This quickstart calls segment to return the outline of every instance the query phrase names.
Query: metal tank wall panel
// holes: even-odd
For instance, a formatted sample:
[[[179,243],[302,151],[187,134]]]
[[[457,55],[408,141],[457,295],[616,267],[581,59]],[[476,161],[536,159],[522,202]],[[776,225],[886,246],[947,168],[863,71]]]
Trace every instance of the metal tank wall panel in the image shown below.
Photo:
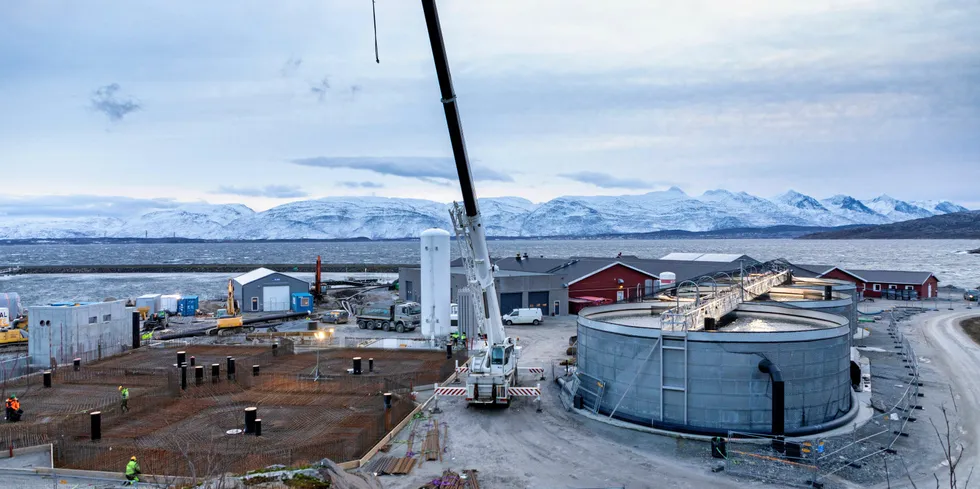
[[[663,384],[669,386],[684,386],[684,350],[660,350],[658,330],[651,328],[604,328],[601,322],[580,318],[578,330],[578,366],[581,382],[602,382],[604,387],[599,412],[607,415],[615,410],[615,417],[643,425],[703,433],[724,433],[730,430],[767,433],[771,431],[771,383],[768,375],[757,370],[759,361],[767,357],[782,369],[786,388],[786,430],[791,431],[835,420],[851,409],[851,393],[849,373],[849,327],[839,327],[814,335],[812,331],[744,334],[737,338],[754,337],[759,341],[726,341],[732,333],[691,333],[688,339],[687,362],[688,389],[687,416],[685,420],[684,392],[666,390],[661,401],[661,351],[664,368]],[[666,346],[682,346],[683,340],[667,338]],[[587,404],[593,405],[593,396],[580,390]],[[626,334],[609,330],[633,331],[637,334]]]

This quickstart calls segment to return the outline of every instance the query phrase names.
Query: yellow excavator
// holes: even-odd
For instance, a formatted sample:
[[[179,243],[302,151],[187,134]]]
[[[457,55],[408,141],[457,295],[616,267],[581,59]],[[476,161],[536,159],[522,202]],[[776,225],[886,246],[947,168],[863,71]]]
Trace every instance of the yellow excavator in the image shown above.
[[[215,314],[217,321],[217,327],[207,331],[208,335],[224,335],[236,333],[243,328],[243,319],[234,299],[234,292],[233,279],[228,279],[227,302],[225,309],[219,309]],[[247,333],[254,328],[245,328]]]
[[[26,346],[29,340],[27,330],[28,324],[28,320],[26,316],[14,319],[11,323],[9,319],[9,314],[7,308],[0,308],[0,347],[6,347],[22,345]]]

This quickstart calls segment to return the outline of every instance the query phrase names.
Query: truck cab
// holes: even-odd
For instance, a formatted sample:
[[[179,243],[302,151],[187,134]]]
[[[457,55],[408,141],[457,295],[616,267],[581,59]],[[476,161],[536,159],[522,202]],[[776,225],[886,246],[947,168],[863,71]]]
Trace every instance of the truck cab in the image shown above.
[[[511,311],[511,312],[501,316],[502,320],[505,325],[520,324],[530,324],[537,325],[541,323],[543,319],[543,315],[540,309],[536,308],[518,308]]]

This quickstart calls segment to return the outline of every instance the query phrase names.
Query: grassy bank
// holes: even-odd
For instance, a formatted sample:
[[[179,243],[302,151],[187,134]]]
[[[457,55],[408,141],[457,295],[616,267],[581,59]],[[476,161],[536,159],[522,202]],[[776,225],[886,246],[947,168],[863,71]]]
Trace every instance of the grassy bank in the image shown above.
[[[980,345],[980,315],[975,317],[969,318],[961,321],[960,325],[963,329],[965,333],[971,337],[973,341]]]

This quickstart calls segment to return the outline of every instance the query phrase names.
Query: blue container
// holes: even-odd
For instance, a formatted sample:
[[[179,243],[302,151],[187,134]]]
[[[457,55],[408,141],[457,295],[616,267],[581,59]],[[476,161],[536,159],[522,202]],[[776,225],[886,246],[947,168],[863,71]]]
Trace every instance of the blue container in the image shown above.
[[[294,312],[303,312],[312,313],[313,309],[313,296],[309,293],[293,293],[291,297],[291,310]]]
[[[180,316],[191,317],[195,315],[199,305],[199,300],[198,296],[185,296],[178,300],[177,311]]]

